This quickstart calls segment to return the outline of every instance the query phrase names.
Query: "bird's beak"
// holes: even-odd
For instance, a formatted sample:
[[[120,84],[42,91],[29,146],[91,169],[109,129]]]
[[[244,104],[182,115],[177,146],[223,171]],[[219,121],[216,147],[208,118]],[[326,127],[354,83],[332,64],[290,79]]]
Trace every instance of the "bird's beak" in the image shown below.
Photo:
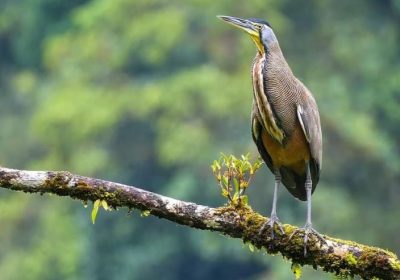
[[[260,40],[260,37],[258,29],[252,21],[235,17],[229,16],[224,16],[220,15],[222,16],[217,16],[217,17],[226,22],[234,26],[243,30],[250,35],[252,39],[256,45],[260,53],[264,53],[264,48]]]
[[[227,16],[219,15],[218,18],[234,26],[243,30],[249,34],[253,37],[253,36],[258,38],[259,36],[259,34],[255,26],[252,22],[248,20],[230,16]]]

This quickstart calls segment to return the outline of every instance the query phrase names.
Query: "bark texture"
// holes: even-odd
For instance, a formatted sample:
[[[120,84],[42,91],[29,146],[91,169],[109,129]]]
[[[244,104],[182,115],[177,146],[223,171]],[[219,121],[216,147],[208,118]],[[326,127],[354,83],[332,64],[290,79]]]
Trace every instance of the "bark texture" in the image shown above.
[[[65,171],[34,171],[18,170],[0,167],[0,187],[12,190],[30,193],[50,193],[62,196],[66,196],[86,202],[99,199],[104,200],[113,208],[126,207],[150,211],[150,214],[183,225],[195,228],[219,232],[232,237],[241,239],[259,249],[264,249],[271,254],[280,254],[295,264],[308,265],[344,276],[353,276],[357,275],[365,279],[400,279],[400,262],[395,254],[382,249],[359,244],[352,241],[341,240],[326,236],[327,244],[320,244],[316,238],[311,238],[308,243],[307,250],[307,256],[304,256],[302,235],[295,235],[290,241],[289,236],[297,227],[285,224],[284,228],[285,234],[281,234],[279,230],[275,230],[275,239],[271,238],[271,228],[260,236],[259,229],[268,219],[255,212],[248,206],[237,208],[230,206],[213,208],[171,198],[130,186],[98,179],[75,175]]]

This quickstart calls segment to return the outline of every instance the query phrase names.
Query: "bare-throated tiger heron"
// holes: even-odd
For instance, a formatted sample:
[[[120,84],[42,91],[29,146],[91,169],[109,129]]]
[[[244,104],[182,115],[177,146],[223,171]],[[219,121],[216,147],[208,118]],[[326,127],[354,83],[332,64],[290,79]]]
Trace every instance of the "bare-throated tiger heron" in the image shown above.
[[[284,233],[276,213],[277,195],[280,183],[283,183],[291,194],[300,200],[307,201],[307,218],[305,226],[294,233],[304,233],[304,251],[306,255],[306,246],[309,234],[313,234],[323,242],[325,241],[320,234],[313,229],[311,218],[311,196],[319,180],[322,156],[322,138],[319,113],[314,97],[304,84],[295,77],[283,55],[276,37],[269,23],[259,19],[244,19],[228,16],[217,16],[222,20],[247,32],[257,47],[257,51],[252,68],[253,98],[253,105],[251,117],[251,126],[253,139],[264,161],[275,176],[275,186],[270,220],[260,229],[261,234],[269,224],[273,236],[275,224]]]

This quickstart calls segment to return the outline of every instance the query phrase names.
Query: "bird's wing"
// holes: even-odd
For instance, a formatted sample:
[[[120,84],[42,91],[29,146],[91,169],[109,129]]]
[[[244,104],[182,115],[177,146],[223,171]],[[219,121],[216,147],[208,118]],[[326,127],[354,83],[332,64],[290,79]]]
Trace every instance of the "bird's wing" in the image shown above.
[[[265,148],[262,139],[262,132],[263,128],[257,116],[257,108],[255,104],[253,102],[253,107],[251,117],[252,127],[251,125],[252,133],[253,141],[254,141],[262,158],[270,170],[275,174],[274,170],[272,160]]]
[[[312,95],[307,91],[308,97],[305,102],[297,105],[297,116],[300,123],[305,136],[309,144],[311,157],[310,164],[310,168],[313,184],[313,190],[318,182],[322,160],[322,135],[321,130],[320,119],[317,105]]]

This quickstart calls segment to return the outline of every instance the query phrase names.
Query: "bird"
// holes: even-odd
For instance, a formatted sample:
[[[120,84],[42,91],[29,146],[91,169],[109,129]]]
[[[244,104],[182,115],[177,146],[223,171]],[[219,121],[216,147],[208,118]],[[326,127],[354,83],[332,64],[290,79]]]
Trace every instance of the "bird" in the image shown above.
[[[219,18],[227,23],[244,31],[249,35],[255,44],[257,51],[251,69],[253,92],[253,99],[251,115],[251,127],[252,137],[262,158],[275,177],[274,193],[270,218],[260,229],[260,234],[269,226],[274,238],[274,226],[278,227],[282,234],[286,234],[277,215],[277,201],[278,191],[281,182],[293,196],[302,201],[307,201],[307,217],[305,225],[292,233],[289,239],[295,234],[304,234],[304,255],[308,254],[306,247],[310,234],[316,236],[321,242],[325,242],[324,238],[313,227],[311,215],[311,197],[318,183],[320,175],[322,162],[322,136],[319,112],[315,99],[309,89],[294,75],[283,54],[276,36],[270,24],[265,20],[254,18],[244,19],[236,17],[220,15]]]

